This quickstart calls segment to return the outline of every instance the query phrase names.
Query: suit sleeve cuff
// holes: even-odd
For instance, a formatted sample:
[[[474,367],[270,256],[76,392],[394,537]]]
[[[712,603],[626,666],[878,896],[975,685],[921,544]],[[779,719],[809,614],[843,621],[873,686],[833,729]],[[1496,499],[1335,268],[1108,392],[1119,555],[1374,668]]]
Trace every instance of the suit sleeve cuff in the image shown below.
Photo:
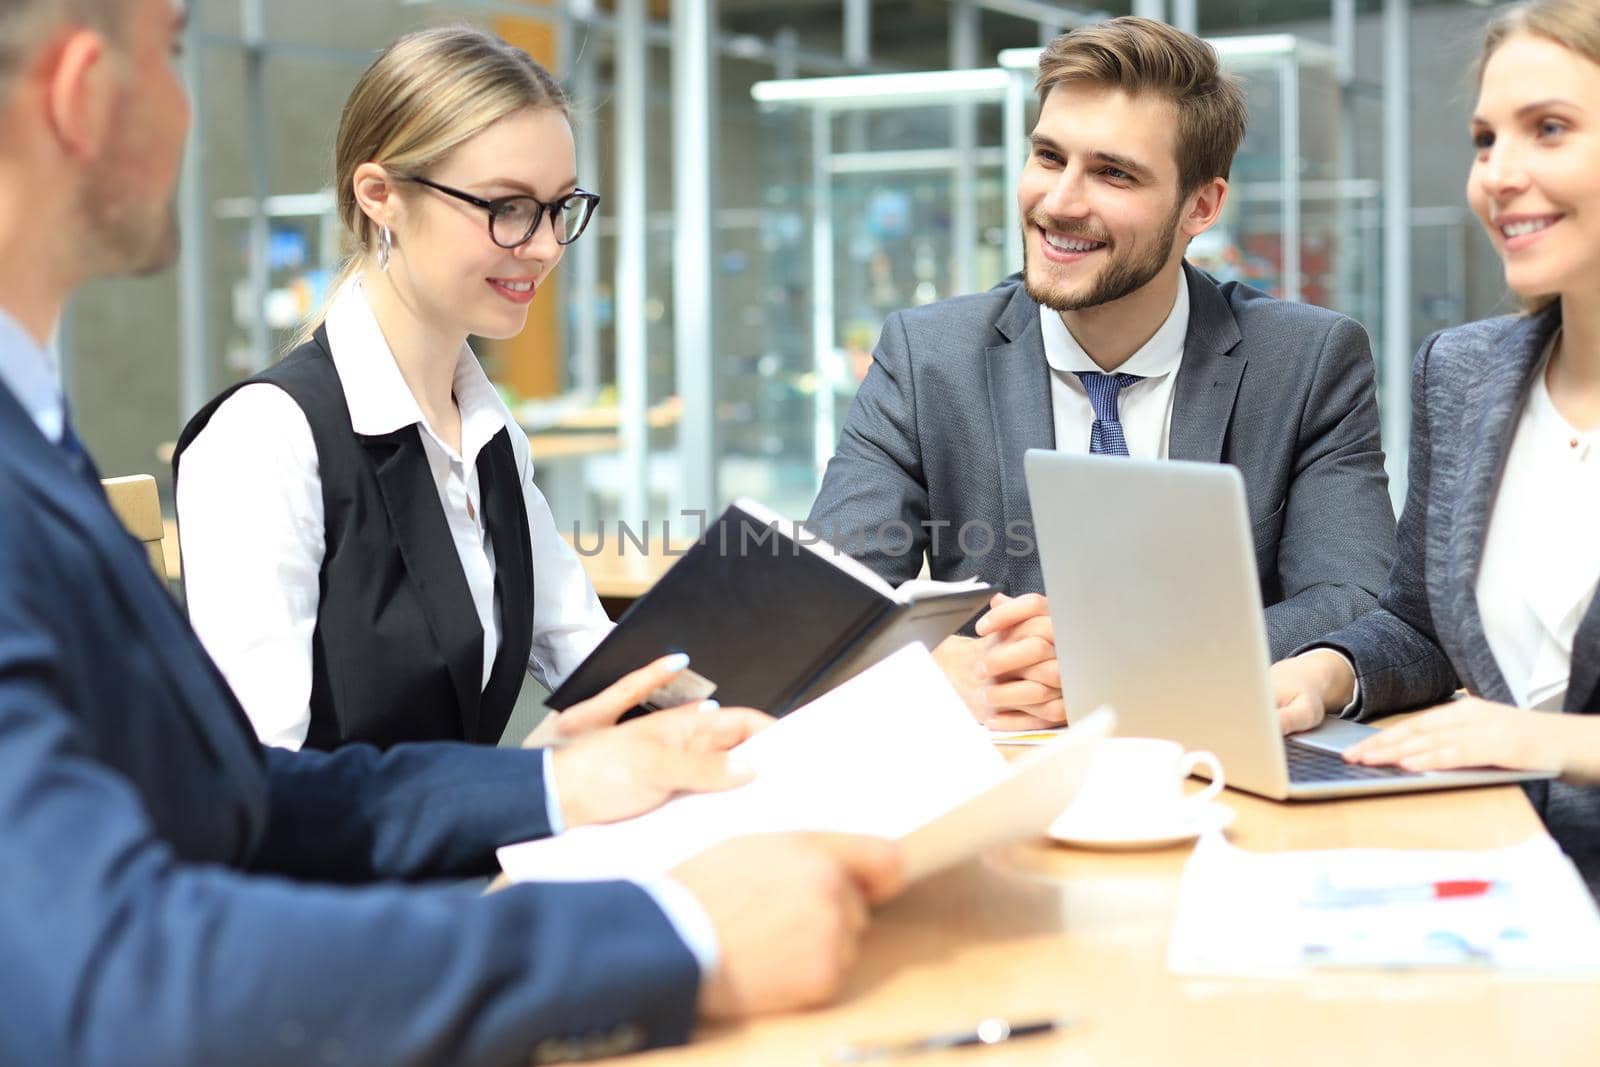
[[[564,831],[565,825],[562,815],[559,796],[555,782],[553,759],[553,750],[545,747],[542,751],[542,775],[545,798],[546,815],[551,835],[558,835]]]
[[[688,888],[668,878],[643,880],[638,883],[660,908],[680,938],[694,956],[699,966],[702,986],[716,970],[720,959],[720,950],[714,924],[702,905]]]
[[[1352,719],[1358,716],[1361,705],[1362,698],[1360,680],[1358,674],[1352,681],[1352,699],[1339,713],[1341,718]],[[1355,669],[1354,664],[1346,657],[1354,675]]]
[[[1296,650],[1292,655],[1299,655],[1316,650],[1329,651],[1341,657],[1349,668],[1352,676],[1352,698],[1338,713],[1339,718],[1354,719],[1359,717],[1362,701],[1362,695],[1359,674],[1354,660],[1344,649],[1338,646],[1324,643],[1313,643]]]
[[[715,970],[719,961],[719,949],[714,924],[698,900],[686,887],[669,879],[661,878],[638,883],[657,905],[696,960],[699,966],[702,984]],[[546,748],[543,752],[543,776],[547,820],[552,835],[560,834],[565,828],[553,771],[553,750]]]

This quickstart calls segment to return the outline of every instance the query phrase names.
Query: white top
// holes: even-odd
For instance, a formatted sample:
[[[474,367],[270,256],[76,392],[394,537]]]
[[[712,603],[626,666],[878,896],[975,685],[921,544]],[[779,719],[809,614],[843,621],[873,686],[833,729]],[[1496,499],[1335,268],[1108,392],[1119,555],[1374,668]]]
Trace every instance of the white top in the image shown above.
[[[0,308],[0,384],[8,388],[44,436],[52,443],[59,444],[63,434],[65,411],[58,367],[49,349],[41,346],[13,317]]]
[[[1186,280],[1181,277],[1172,310],[1156,333],[1115,372],[1139,375],[1147,379],[1122,389],[1118,398],[1118,415],[1131,458],[1167,459],[1174,386],[1186,339],[1189,314],[1189,301]],[[1087,392],[1076,372],[1102,372],[1070,332],[1058,312],[1040,305],[1041,325],[1046,359],[1051,369],[1051,392],[1057,451],[1088,455],[1095,414]]]
[[[325,544],[323,506],[316,450],[308,422],[294,399],[277,387],[259,382],[235,391],[183,453],[176,501],[190,619],[235,692],[263,743],[298,749],[308,734],[312,680],[312,646]],[[328,340],[356,434],[372,436],[417,424],[437,491],[485,637],[481,684],[487,684],[499,645],[500,611],[494,596],[495,556],[486,534],[476,462],[479,452],[502,427],[508,428],[528,516],[535,590],[530,670],[549,688],[559,684],[611,628],[575,552],[561,539],[547,503],[535,484],[528,440],[465,344],[458,355],[453,388],[462,421],[460,451],[449,447],[428,424],[396,364],[357,278],[346,284],[332,301],[326,319]]]
[[[8,388],[46,437],[58,445],[62,432],[65,406],[57,372],[49,352],[38,345],[4,310],[0,310],[0,388]],[[664,877],[639,881],[698,961],[702,982],[714,972],[720,961],[720,947],[712,920],[693,893],[681,884]],[[555,789],[550,749],[542,753],[547,813],[553,834],[564,830],[558,795]],[[526,441],[519,455],[519,468],[527,470]],[[315,458],[313,449],[311,477],[315,485]],[[185,479],[189,478],[188,451],[185,455]],[[536,568],[538,563],[539,542],[535,534]],[[524,476],[527,492],[536,493]],[[310,437],[302,415],[300,423]],[[320,500],[318,496],[319,527],[320,523]],[[513,434],[514,444],[520,435]]]
[[[1574,637],[1600,580],[1600,429],[1579,434],[1554,407],[1545,380],[1548,350],[1518,423],[1494,503],[1475,592],[1488,643],[1518,706],[1559,711],[1566,698]]]

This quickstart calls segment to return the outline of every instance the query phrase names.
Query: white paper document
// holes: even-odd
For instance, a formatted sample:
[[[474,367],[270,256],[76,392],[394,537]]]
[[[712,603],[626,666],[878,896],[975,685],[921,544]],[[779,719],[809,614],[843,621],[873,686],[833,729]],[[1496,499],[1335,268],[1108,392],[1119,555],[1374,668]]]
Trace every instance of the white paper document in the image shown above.
[[[504,872],[515,882],[651,877],[664,873],[713,844],[741,834],[784,831],[832,831],[873,835],[903,841],[907,878],[915,879],[1002,841],[1041,832],[1072,800],[1097,740],[1111,729],[1109,712],[1072,728],[1054,745],[1008,765],[922,645],[910,645],[739,745],[733,752],[756,772],[754,780],[734,791],[678,796],[654,811],[620,823],[576,828],[557,837],[503,847],[497,853]]]
[[[1185,867],[1180,903],[1169,944],[1168,965],[1178,974],[1294,978],[1313,970],[1340,968],[1374,969],[1469,968],[1573,978],[1600,975],[1600,914],[1576,870],[1551,839],[1542,835],[1508,848],[1466,851],[1356,849],[1262,854],[1244,851],[1217,834],[1204,837]]]

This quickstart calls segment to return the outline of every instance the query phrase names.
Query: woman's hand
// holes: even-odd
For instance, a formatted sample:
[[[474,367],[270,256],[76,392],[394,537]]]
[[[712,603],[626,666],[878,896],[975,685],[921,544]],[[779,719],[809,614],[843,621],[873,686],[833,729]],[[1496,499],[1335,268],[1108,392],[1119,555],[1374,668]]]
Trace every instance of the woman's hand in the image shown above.
[[[748,708],[722,709],[712,705],[701,711],[689,706],[661,711],[606,729],[596,730],[552,751],[550,762],[562,817],[567,828],[629,818],[654,809],[678,793],[711,792],[735,788],[750,781],[754,773],[729,755],[731,750],[773,722],[768,716]]]
[[[1329,709],[1341,709],[1349,704],[1354,691],[1355,675],[1344,656],[1329,649],[1314,649],[1272,665],[1269,672],[1282,730],[1285,735],[1311,729],[1321,724]]]
[[[550,747],[616,724],[621,716],[642,702],[648,695],[669,682],[688,666],[689,656],[674,652],[626,675],[601,692],[560,712],[550,712],[524,740],[522,748]],[[699,702],[683,707],[699,707]]]
[[[1421,771],[1489,767],[1523,770],[1565,772],[1571,747],[1566,735],[1571,717],[1556,713],[1533,711],[1470,697],[1440,705],[1384,730],[1345,751],[1346,761],[1370,765],[1397,765],[1408,771]]]

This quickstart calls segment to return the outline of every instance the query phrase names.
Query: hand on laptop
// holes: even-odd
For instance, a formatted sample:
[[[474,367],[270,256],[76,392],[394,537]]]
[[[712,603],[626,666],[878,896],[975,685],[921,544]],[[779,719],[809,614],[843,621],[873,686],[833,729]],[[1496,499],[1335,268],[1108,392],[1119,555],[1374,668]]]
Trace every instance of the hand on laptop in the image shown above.
[[[980,637],[992,637],[993,643],[975,667],[980,697],[988,709],[986,724],[995,729],[1037,729],[1061,725],[1066,721],[1053,629],[1046,598],[1038,593],[1013,598],[999,592],[991,599],[990,610],[980,617],[975,628]]]
[[[730,764],[728,751],[774,721],[753,709],[701,709],[688,707],[660,711],[607,729],[595,731],[554,750],[550,763],[563,819],[567,827],[625,819],[652,810],[677,793],[718,791],[740,786],[751,779],[749,770]]]
[[[1329,709],[1342,709],[1351,702],[1356,679],[1349,662],[1343,655],[1330,649],[1315,649],[1273,664],[1269,672],[1282,730],[1285,735],[1312,729],[1321,724]]]
[[[1443,704],[1383,730],[1346,750],[1347,761],[1369,765],[1395,765],[1412,772],[1493,766],[1507,769],[1566,772],[1570,753],[1581,753],[1586,746],[1567,732],[1576,717],[1529,710],[1469,697]]]
[[[835,997],[857,955],[858,944],[869,922],[869,906],[898,894],[902,883],[901,856],[895,843],[875,838],[836,834],[770,834],[735,838],[709,849],[671,871],[671,877],[694,893],[713,923],[718,941],[719,965],[701,986],[700,1011],[706,1017],[729,1018],[818,1006]]]
[[[621,716],[641,703],[647,696],[668,683],[687,666],[689,658],[682,654],[671,654],[660,658],[627,674],[599,693],[560,712],[551,711],[523,741],[523,748],[548,747],[615,724]]]

